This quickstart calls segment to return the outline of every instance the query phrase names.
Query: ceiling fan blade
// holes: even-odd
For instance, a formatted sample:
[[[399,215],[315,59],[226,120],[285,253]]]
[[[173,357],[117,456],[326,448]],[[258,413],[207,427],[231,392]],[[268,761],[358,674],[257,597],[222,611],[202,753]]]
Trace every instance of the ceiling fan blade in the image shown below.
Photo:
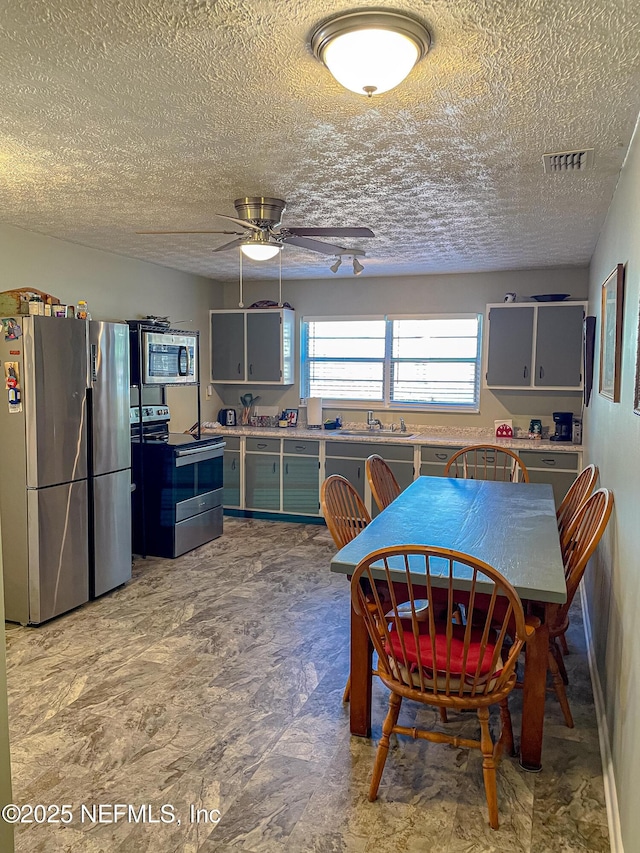
[[[228,250],[236,247],[247,242],[246,236],[241,236],[235,240],[231,241],[220,246],[214,249],[213,248],[213,252],[218,252]]]
[[[260,232],[264,231],[263,229],[251,222],[223,214],[216,214],[214,215],[225,218],[245,228]]]
[[[364,227],[287,227],[281,230],[297,236],[333,236],[356,237],[374,237],[375,235],[371,229]]]
[[[242,232],[228,231],[214,231],[209,230],[205,231],[136,231],[135,234],[148,235],[170,235],[193,234],[225,234],[229,235],[238,234]]]
[[[293,236],[283,237],[283,243],[294,245],[314,251],[320,252],[331,255],[342,254],[347,254],[355,251],[362,255],[365,253],[360,250],[352,250],[345,247],[327,243],[301,236]]]

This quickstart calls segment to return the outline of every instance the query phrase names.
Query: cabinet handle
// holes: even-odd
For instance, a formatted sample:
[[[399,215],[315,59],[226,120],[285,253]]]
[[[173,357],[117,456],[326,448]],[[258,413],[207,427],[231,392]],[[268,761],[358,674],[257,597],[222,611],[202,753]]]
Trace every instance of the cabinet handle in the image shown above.
[[[295,448],[296,450],[301,452],[305,450],[307,446],[303,445],[296,445]]]
[[[523,372],[523,378],[527,378],[528,376],[528,368],[525,364]]]
[[[358,467],[357,472],[357,478],[359,481],[361,474],[361,469],[362,468]]]
[[[231,470],[235,470],[236,466],[236,462],[235,458],[234,458],[231,465]]]
[[[285,468],[285,473],[287,476],[289,472],[288,471],[288,463],[286,463]]]
[[[249,372],[251,376],[253,372],[253,366],[251,362],[249,366]]]
[[[257,449],[263,449],[267,448],[268,445],[267,444],[263,442],[261,442],[257,443]]]
[[[539,371],[539,378],[542,379],[544,375],[544,370],[542,366],[540,366]]]
[[[275,475],[276,471],[276,464],[274,461],[273,466],[273,472]]]
[[[444,453],[435,453],[436,458],[440,460],[447,460],[448,458],[448,454]]]
[[[238,374],[242,373],[241,372],[241,363],[238,363],[237,370]]]
[[[554,459],[548,458],[550,459],[546,459],[542,459],[543,464],[550,466],[555,466],[556,464],[556,460]]]

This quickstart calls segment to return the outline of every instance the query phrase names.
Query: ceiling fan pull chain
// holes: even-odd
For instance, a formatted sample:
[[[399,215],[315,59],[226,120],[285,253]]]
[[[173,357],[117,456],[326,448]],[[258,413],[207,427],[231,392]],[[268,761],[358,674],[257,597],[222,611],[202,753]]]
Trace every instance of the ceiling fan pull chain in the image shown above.
[[[280,250],[279,255],[279,298],[278,305],[281,309],[283,307],[282,296],[282,253]]]
[[[243,299],[243,269],[242,252],[240,249],[239,252],[240,265],[239,272],[239,308],[244,308]]]

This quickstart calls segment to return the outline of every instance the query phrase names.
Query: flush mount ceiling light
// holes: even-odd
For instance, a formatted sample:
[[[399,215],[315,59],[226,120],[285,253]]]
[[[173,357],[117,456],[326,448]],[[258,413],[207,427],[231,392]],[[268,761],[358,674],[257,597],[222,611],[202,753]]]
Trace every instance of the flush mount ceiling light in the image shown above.
[[[319,26],[312,34],[311,45],[314,55],[324,63],[337,81],[350,90],[370,97],[388,91],[398,85],[410,72],[414,66],[428,51],[430,44],[430,35],[426,27],[420,21],[400,12],[385,10],[350,11],[330,19]]]
[[[250,240],[242,244],[240,248],[243,254],[253,260],[258,261],[268,260],[276,256],[281,251],[282,245],[270,241],[268,235],[263,233],[255,233]]]

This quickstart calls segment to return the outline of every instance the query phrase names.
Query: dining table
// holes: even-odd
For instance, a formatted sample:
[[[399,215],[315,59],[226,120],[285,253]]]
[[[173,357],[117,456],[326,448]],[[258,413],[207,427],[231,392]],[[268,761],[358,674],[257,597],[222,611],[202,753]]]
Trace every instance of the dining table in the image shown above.
[[[549,639],[548,625],[554,608],[566,601],[566,585],[552,487],[548,484],[507,482],[420,476],[350,542],[337,552],[330,563],[331,571],[351,576],[361,559],[378,549],[407,544],[448,548],[476,557],[497,569],[514,587],[528,613],[539,617],[539,625],[525,647],[525,658],[520,753],[520,764],[525,770],[538,771],[542,768],[542,745]],[[372,646],[363,620],[351,608],[351,652],[350,730],[352,734],[369,738],[371,733]],[[460,576],[460,588],[464,588],[465,578]],[[418,584],[421,579],[417,576],[411,580]]]

